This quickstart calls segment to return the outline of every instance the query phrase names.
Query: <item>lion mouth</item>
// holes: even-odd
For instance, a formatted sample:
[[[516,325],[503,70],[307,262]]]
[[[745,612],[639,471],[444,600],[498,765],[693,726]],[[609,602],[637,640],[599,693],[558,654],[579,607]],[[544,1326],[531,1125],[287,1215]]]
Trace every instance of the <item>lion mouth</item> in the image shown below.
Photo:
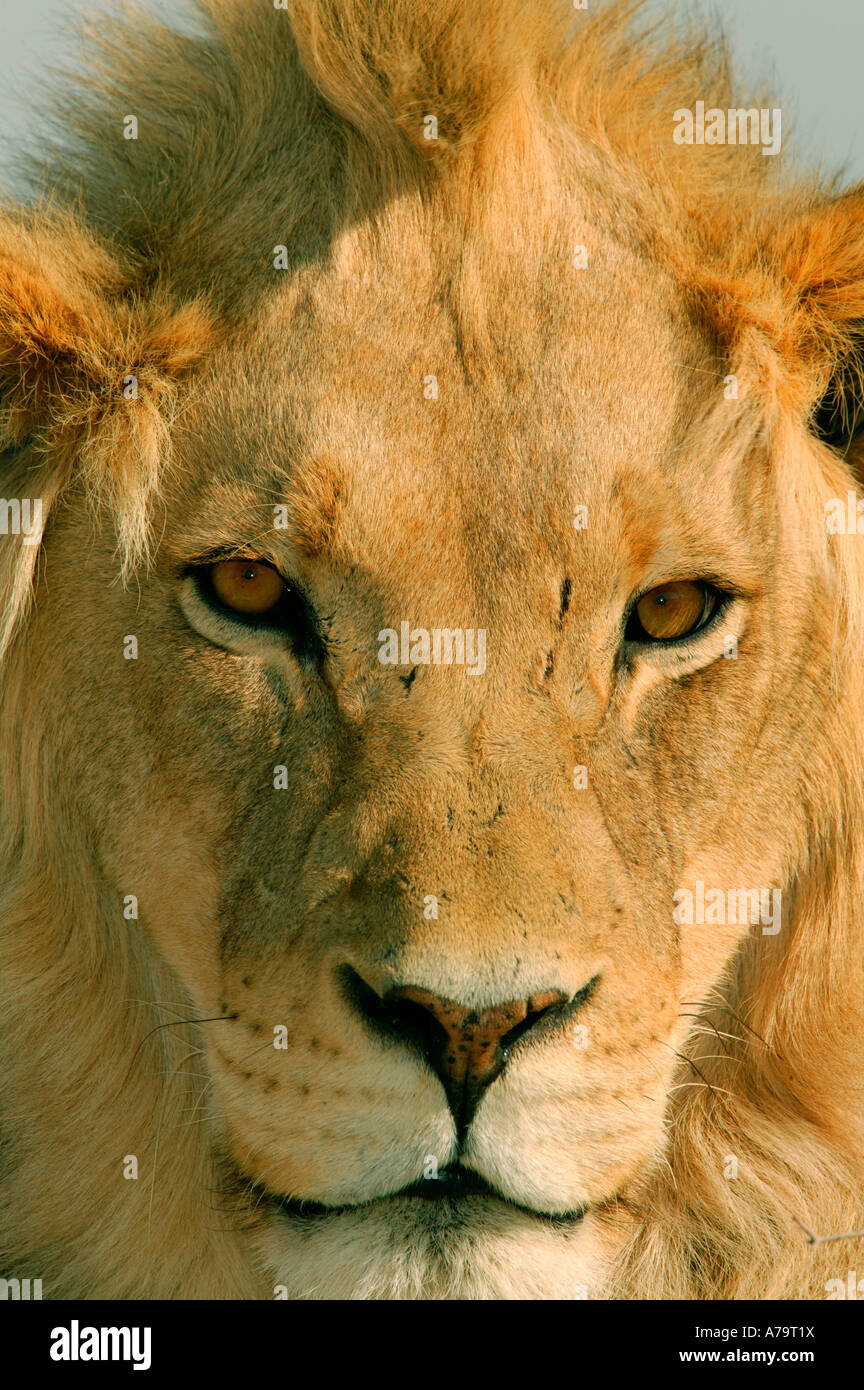
[[[499,1192],[477,1173],[457,1163],[445,1168],[436,1178],[422,1178],[397,1191],[355,1203],[326,1204],[311,1200],[292,1198],[261,1188],[262,1195],[277,1207],[281,1213],[295,1220],[313,1221],[348,1213],[362,1213],[391,1202],[411,1200],[434,1204],[448,1204],[454,1211],[470,1198],[494,1202],[546,1223],[570,1229],[582,1222],[588,1208],[582,1207],[563,1213],[550,1213],[519,1202]]]

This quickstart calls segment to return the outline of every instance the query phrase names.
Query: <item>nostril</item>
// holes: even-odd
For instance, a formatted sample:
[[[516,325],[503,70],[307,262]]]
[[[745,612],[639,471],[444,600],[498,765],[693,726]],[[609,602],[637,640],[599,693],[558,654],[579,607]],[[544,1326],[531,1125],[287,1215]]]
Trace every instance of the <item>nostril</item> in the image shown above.
[[[502,1050],[508,1051],[521,1036],[535,1028],[542,1020],[560,1014],[568,1002],[568,996],[560,991],[552,990],[543,995],[533,996],[527,1002],[527,1015],[499,1039]]]
[[[526,999],[511,1000],[491,1008],[477,1010],[418,986],[396,987],[382,996],[349,966],[343,969],[344,990],[356,1009],[378,1032],[408,1043],[420,1052],[442,1083],[460,1128],[467,1126],[485,1089],[494,1081],[504,1067],[513,1046],[526,1034],[560,1017],[568,1017],[591,996],[598,976],[572,997],[558,988],[538,992]]]
[[[352,967],[345,967],[342,973],[343,990],[357,1011],[380,1032],[411,1040],[418,1044],[425,1053],[426,1049],[443,1045],[447,1039],[447,1031],[427,1009],[412,999],[399,997],[396,991],[389,991],[386,997],[381,995]]]
[[[340,973],[343,992],[359,1014],[372,1023],[380,1025],[386,1021],[386,1014],[381,996],[351,966],[345,966]]]
[[[389,996],[383,1003],[386,1018],[390,1026],[419,1045],[425,1055],[430,1055],[447,1044],[449,1035],[446,1027],[426,1007],[412,999]]]

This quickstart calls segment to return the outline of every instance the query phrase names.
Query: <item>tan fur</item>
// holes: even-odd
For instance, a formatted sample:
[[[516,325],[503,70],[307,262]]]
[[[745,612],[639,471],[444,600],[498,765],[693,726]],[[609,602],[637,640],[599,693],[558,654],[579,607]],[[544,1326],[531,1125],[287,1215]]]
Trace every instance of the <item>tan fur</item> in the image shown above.
[[[146,16],[89,34],[90,91],[63,106],[63,143],[34,172],[34,206],[0,216],[0,408],[3,497],[42,497],[47,521],[40,547],[0,537],[3,608],[0,728],[0,977],[2,984],[0,1275],[42,1278],[46,1297],[553,1298],[819,1298],[864,1255],[860,1240],[810,1248],[794,1220],[825,1233],[864,1227],[862,697],[862,537],[825,534],[825,503],[856,488],[855,460],[816,437],[817,411],[851,415],[860,393],[864,284],[864,195],[800,180],[755,148],[674,146],[671,112],[696,101],[741,106],[721,48],[690,34],[640,33],[636,4],[575,15],[565,3],[294,0],[288,11],[210,0],[198,12],[208,36],[179,37]],[[410,983],[478,1008],[600,980],[573,1024],[519,1044],[481,1104],[464,1158],[510,1202],[467,1197],[460,1210],[387,1196],[454,1158],[454,1129],[439,1081],[410,1049],[377,1038],[342,992],[347,965],[380,991]],[[304,666],[286,644],[218,628],[184,578],[189,563],[216,552],[269,558],[309,594],[328,634],[320,671]],[[620,654],[622,614],[652,583],[711,576],[739,594],[720,626],[686,649]],[[401,623],[488,631],[488,670],[421,666],[410,685],[377,660],[378,631]],[[782,928],[676,926],[673,893],[700,879],[710,886],[782,888]],[[352,1209],[307,1223],[281,1213],[262,1190]],[[530,1215],[584,1208],[575,1227]],[[139,140],[122,139],[123,113],[138,115]]]

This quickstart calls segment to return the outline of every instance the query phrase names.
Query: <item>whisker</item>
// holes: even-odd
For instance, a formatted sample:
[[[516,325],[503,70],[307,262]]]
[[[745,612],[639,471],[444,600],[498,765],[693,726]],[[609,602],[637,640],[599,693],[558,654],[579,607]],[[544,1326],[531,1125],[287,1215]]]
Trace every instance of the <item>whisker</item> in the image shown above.
[[[743,1021],[731,1007],[722,1005],[714,1001],[680,1001],[693,1007],[705,1008],[710,1010],[717,1009],[731,1015],[740,1026],[753,1035],[764,1047],[775,1055],[779,1056],[767,1041],[751,1027]]]
[[[704,1082],[699,1082],[679,1083],[670,1087],[669,1092],[675,1091],[679,1089],[692,1088],[706,1089],[712,1092],[717,1092],[735,1098],[735,1093],[724,1088],[715,1086],[706,1081]]]
[[[712,1033],[719,1037],[729,1039],[736,1042],[745,1043],[747,1040],[738,1035],[733,1035],[718,1029],[710,1020],[706,1020],[711,1027],[705,1028],[694,1027],[690,1031],[693,1035],[700,1034],[710,1035]],[[678,1015],[693,1017],[702,1019],[703,1015]],[[724,1055],[732,1056],[728,1053]]]
[[[721,1092],[722,1088],[715,1088],[701,1070],[699,1066],[689,1057],[674,1048],[669,1044],[662,1044],[670,1049],[673,1053],[693,1069],[701,1079],[704,1085],[708,1090],[712,1091],[717,1090]],[[727,1094],[734,1094],[730,1092],[724,1092]],[[671,1089],[678,1089],[678,1087],[670,1088]]]
[[[198,1019],[180,1019],[176,1021],[157,1025],[148,1032],[137,1046],[130,1063],[130,1068],[126,1079],[127,1081],[139,1052],[150,1037],[161,1030],[182,1026],[196,1026],[201,1024],[219,1021],[236,1021],[237,1014]]]

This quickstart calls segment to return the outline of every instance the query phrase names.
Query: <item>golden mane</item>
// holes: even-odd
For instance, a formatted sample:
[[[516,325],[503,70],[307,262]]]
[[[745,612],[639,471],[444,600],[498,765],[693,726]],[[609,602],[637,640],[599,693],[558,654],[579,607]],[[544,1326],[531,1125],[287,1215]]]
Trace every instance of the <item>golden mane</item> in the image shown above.
[[[696,145],[684,151],[669,139],[674,107],[701,100],[718,107],[745,105],[735,87],[724,42],[701,27],[641,22],[644,0],[616,0],[597,11],[574,12],[555,0],[487,0],[482,25],[464,0],[444,0],[430,16],[410,0],[373,8],[363,0],[290,0],[284,10],[245,6],[234,0],[201,0],[193,6],[199,33],[177,33],[144,11],[126,10],[120,20],[81,26],[87,78],[70,74],[66,93],[51,96],[55,145],[27,165],[34,192],[80,208],[88,225],[117,244],[143,284],[168,283],[178,294],[208,284],[224,310],[246,305],[267,279],[266,259],[258,283],[245,248],[265,241],[262,227],[287,246],[293,266],[323,255],[337,231],[354,218],[371,216],[401,189],[416,188],[455,164],[468,182],[496,144],[512,147],[526,123],[542,126],[573,185],[601,173],[610,207],[623,191],[645,208],[644,239],[649,242],[666,228],[687,244],[723,246],[727,224],[765,213],[766,199],[808,196],[816,186],[786,177],[782,161],[765,160],[758,147]],[[148,140],[121,139],[126,111],[148,132]],[[526,170],[526,188],[545,177],[545,153],[535,145],[535,168]],[[426,139],[425,116],[437,119],[437,138]]]
[[[754,370],[801,411],[828,392],[840,361],[856,381],[862,303],[854,256],[844,282],[824,272],[836,182],[798,174],[785,158],[765,159],[757,145],[675,145],[670,137],[674,109],[698,101],[724,109],[748,105],[735,85],[724,40],[691,23],[643,22],[644,0],[614,0],[598,11],[572,12],[557,1],[488,0],[482,26],[464,0],[447,0],[429,17],[410,0],[371,10],[366,0],[290,0],[285,10],[243,6],[235,0],[195,0],[196,32],[178,32],[133,6],[115,20],[81,25],[85,77],[72,71],[50,98],[49,141],[21,165],[30,184],[33,237],[63,242],[91,258],[111,252],[120,299],[154,293],[178,304],[203,296],[225,324],[249,320],[274,286],[272,250],[283,245],[289,270],[326,259],[340,234],[351,224],[384,222],[400,195],[427,197],[443,185],[454,225],[467,242],[478,219],[507,245],[519,225],[523,236],[544,235],[541,208],[581,202],[622,237],[644,246],[669,270],[732,356],[754,358]],[[465,335],[476,332],[480,295],[467,289]],[[145,140],[121,138],[127,111],[148,132]],[[427,114],[437,121],[436,139],[424,138]],[[800,366],[800,380],[787,385],[792,362]]]

